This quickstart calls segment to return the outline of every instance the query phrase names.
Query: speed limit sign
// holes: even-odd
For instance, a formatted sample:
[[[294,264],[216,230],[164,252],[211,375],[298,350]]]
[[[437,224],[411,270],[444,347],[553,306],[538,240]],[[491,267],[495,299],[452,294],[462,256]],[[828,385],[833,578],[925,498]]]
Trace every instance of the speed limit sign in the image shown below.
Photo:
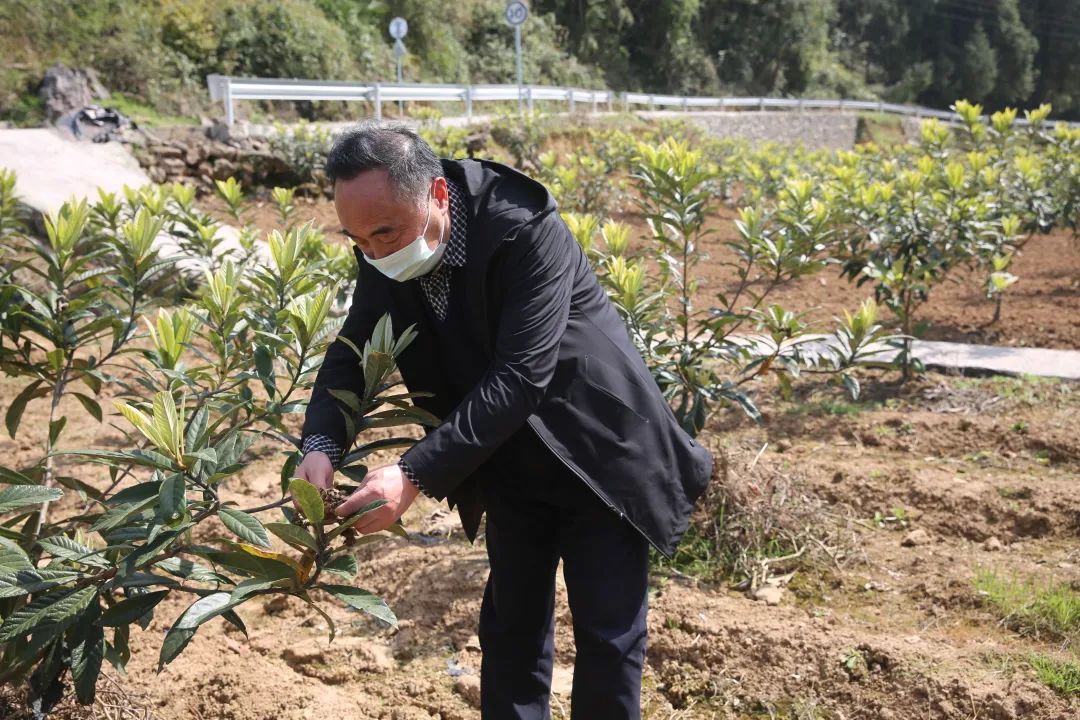
[[[528,8],[523,2],[513,2],[508,4],[505,10],[505,18],[508,24],[515,26],[520,26],[525,22],[528,16]]]

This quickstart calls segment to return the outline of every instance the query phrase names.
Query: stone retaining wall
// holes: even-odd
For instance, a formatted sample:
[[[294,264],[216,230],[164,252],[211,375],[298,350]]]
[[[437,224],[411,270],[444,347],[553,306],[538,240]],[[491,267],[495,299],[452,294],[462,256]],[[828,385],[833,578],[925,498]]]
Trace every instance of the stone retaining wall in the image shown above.
[[[700,125],[715,137],[747,140],[754,144],[768,142],[801,143],[811,149],[852,149],[855,143],[858,120],[856,113],[820,111],[793,111],[699,112],[657,111],[636,113],[643,118],[682,118]]]

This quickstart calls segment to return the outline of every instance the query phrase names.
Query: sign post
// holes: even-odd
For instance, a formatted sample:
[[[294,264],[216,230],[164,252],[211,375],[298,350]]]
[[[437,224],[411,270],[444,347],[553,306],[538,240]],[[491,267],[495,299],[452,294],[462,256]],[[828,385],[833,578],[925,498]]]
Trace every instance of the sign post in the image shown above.
[[[398,84],[403,83],[402,64],[402,59],[407,52],[402,40],[408,32],[408,23],[403,17],[394,17],[389,24],[389,32],[391,36],[395,41],[394,46],[394,53],[396,61],[397,77]],[[399,99],[399,116],[404,116],[403,101]]]
[[[508,4],[505,11],[505,19],[514,29],[515,34],[516,68],[518,91],[519,116],[523,113],[522,98],[523,77],[521,36],[521,27],[528,17],[528,7],[522,2],[516,1]]]

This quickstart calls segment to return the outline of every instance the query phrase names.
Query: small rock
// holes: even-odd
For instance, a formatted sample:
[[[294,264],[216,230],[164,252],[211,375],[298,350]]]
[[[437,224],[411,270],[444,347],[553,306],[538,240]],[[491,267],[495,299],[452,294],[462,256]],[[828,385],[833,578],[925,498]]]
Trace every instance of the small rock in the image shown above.
[[[480,642],[478,636],[474,634],[470,636],[463,646],[466,651],[475,652],[479,653],[481,650]]]
[[[784,589],[780,587],[770,586],[764,586],[756,590],[753,597],[756,600],[765,602],[769,606],[774,606],[779,605],[783,596]]]
[[[932,542],[932,538],[926,530],[920,528],[912,531],[902,540],[902,546],[907,547],[911,547],[930,544]]]
[[[788,451],[792,448],[792,444],[789,440],[785,439],[780,439],[777,443],[776,447],[778,452],[783,453]]]
[[[480,678],[474,675],[461,675],[455,680],[454,689],[463,699],[475,708],[480,708],[481,703]]]
[[[186,172],[187,168],[186,164],[183,159],[170,157],[163,157],[160,162],[160,166],[168,176],[177,176],[182,175]]]
[[[992,536],[983,543],[984,550],[993,552],[1003,550],[1003,543],[995,536]]]
[[[218,158],[213,162],[212,177],[217,180],[225,180],[235,175],[237,171],[237,165],[228,159],[222,158]]]
[[[223,123],[215,121],[210,127],[205,128],[206,137],[218,142],[226,142],[230,139],[231,133],[229,126]]]
[[[551,687],[551,692],[568,698],[571,694],[573,683],[573,672],[572,668],[558,665],[553,668]]]
[[[832,483],[841,483],[844,479],[844,473],[838,469],[833,475],[832,478]]]

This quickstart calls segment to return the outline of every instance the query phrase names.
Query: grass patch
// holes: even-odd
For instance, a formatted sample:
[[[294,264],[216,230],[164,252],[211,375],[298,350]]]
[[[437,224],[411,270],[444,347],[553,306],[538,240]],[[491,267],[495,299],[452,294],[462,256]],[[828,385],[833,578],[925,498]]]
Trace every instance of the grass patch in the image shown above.
[[[113,92],[102,104],[115,110],[131,119],[137,124],[148,127],[154,127],[198,124],[198,120],[194,117],[166,115],[161,113],[154,107],[122,93]]]
[[[979,570],[974,581],[975,587],[985,603],[999,615],[1007,626],[1022,634],[1038,637],[1048,636],[1073,642],[1080,631],[1080,594],[1063,584],[1046,585],[1007,579],[990,570]]]
[[[1063,696],[1071,696],[1080,694],[1080,664],[1075,658],[1071,660],[1059,660],[1048,656],[1033,654],[1029,659],[1030,664],[1043,684]]]
[[[1005,376],[995,376],[984,378],[958,378],[955,382],[957,387],[965,389],[977,389],[990,392],[997,396],[1015,401],[1029,406],[1060,398],[1064,394],[1068,394],[1069,390],[1066,382],[1056,378],[1049,378],[1030,375],[1022,375],[1017,377]]]
[[[839,399],[823,399],[820,400],[795,404],[787,409],[786,413],[790,415],[835,416],[852,416],[881,409],[881,403],[877,402],[860,403]]]

